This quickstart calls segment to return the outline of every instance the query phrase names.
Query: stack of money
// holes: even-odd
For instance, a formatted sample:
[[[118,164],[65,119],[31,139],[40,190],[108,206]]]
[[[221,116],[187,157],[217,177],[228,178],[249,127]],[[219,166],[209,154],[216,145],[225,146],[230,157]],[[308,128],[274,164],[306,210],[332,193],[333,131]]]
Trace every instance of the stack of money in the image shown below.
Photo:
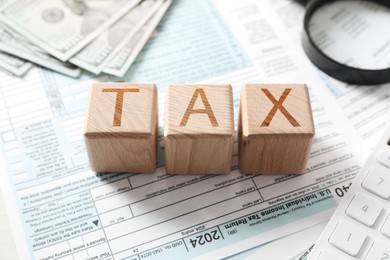
[[[172,0],[37,0],[0,0],[0,70],[22,77],[32,67],[32,63],[72,77],[79,77],[82,69],[95,74],[104,73],[120,77],[125,74],[150,37],[170,5]]]

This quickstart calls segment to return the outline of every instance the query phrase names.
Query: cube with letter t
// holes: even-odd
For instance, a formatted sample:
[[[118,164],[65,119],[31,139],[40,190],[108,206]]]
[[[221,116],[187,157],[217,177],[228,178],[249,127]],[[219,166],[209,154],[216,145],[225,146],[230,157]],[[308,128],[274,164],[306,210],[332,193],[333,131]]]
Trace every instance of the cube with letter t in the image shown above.
[[[165,145],[165,161],[167,173],[174,174],[220,174],[229,173],[231,168],[232,152],[234,133],[234,121],[232,89],[230,85],[207,85],[170,85],[166,94],[164,141]]]
[[[308,90],[306,85],[294,84],[271,85],[261,84],[246,84],[241,91],[239,122],[239,153],[240,171],[245,174],[298,174],[304,172],[308,158],[314,133],[314,126]]]
[[[86,119],[84,137],[88,154],[90,165],[93,170],[99,172],[136,172],[143,173],[154,172],[156,168],[156,149],[158,133],[157,105],[157,87],[153,84],[109,83],[95,83],[90,90],[89,104]]]

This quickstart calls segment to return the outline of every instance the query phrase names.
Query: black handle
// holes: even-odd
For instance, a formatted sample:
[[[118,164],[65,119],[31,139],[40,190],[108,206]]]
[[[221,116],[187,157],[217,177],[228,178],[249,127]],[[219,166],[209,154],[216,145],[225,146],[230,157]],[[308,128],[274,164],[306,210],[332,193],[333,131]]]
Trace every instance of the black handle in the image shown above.
[[[302,5],[302,6],[306,6],[308,4],[309,0],[293,0],[296,2]]]

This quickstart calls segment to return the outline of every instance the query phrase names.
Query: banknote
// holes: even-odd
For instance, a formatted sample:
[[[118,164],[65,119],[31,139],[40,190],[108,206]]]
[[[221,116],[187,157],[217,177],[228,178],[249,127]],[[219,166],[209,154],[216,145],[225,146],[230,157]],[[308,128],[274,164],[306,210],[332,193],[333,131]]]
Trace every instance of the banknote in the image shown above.
[[[32,68],[32,64],[31,63],[13,56],[6,53],[0,52],[0,67],[6,70],[14,75],[19,76],[19,77],[24,75],[25,74]]]
[[[66,61],[84,47],[102,32],[114,23],[141,1],[139,0],[51,0],[13,0],[3,5],[0,9],[0,19],[11,28],[51,55],[62,61]]]
[[[140,3],[134,8],[103,32],[72,58],[68,61],[84,69],[96,74],[100,73],[104,66],[112,57],[116,49],[120,49],[124,44],[127,37],[133,37],[136,32],[143,26],[162,4],[163,0],[145,0]]]
[[[13,74],[9,71],[0,66],[0,72],[9,76],[14,76],[14,74]]]
[[[69,63],[60,61],[51,56],[41,49],[30,42],[25,38],[3,24],[0,24],[0,51],[4,52],[32,62],[41,66],[58,72],[72,77],[77,77],[81,74],[81,70],[75,66]]]
[[[132,37],[126,41],[124,45],[116,54],[106,65],[103,70],[105,73],[119,77],[123,77],[130,67],[148,40],[151,36],[158,24],[168,9],[172,1],[170,0],[166,0],[159,9],[145,25]]]

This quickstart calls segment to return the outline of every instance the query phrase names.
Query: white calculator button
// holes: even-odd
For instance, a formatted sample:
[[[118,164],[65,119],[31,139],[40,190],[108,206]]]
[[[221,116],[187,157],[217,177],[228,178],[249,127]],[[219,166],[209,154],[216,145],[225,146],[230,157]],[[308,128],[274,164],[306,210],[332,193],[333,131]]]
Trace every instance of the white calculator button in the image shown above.
[[[390,214],[387,218],[387,219],[381,229],[381,233],[389,238],[390,238]],[[390,257],[389,258],[390,260]]]
[[[373,226],[376,221],[382,210],[381,204],[372,199],[365,195],[358,192],[353,198],[346,211],[347,215],[356,220],[367,226]]]
[[[339,222],[334,231],[329,239],[329,243],[335,247],[352,256],[356,256],[359,252],[365,241],[367,236],[361,229],[354,225],[348,222],[343,221]]]
[[[336,255],[328,250],[325,250],[321,252],[317,259],[318,260],[330,260],[328,259],[335,260],[341,260],[346,259],[341,257],[337,255]]]
[[[390,244],[386,243],[382,241],[376,241],[371,248],[365,260],[375,260],[386,259],[390,259]]]
[[[385,149],[381,151],[378,156],[377,159],[378,162],[387,167],[390,168],[390,153],[389,149]]]
[[[369,170],[369,172],[362,185],[363,188],[384,199],[389,199],[390,197],[390,171],[381,168],[375,167],[374,167]]]

